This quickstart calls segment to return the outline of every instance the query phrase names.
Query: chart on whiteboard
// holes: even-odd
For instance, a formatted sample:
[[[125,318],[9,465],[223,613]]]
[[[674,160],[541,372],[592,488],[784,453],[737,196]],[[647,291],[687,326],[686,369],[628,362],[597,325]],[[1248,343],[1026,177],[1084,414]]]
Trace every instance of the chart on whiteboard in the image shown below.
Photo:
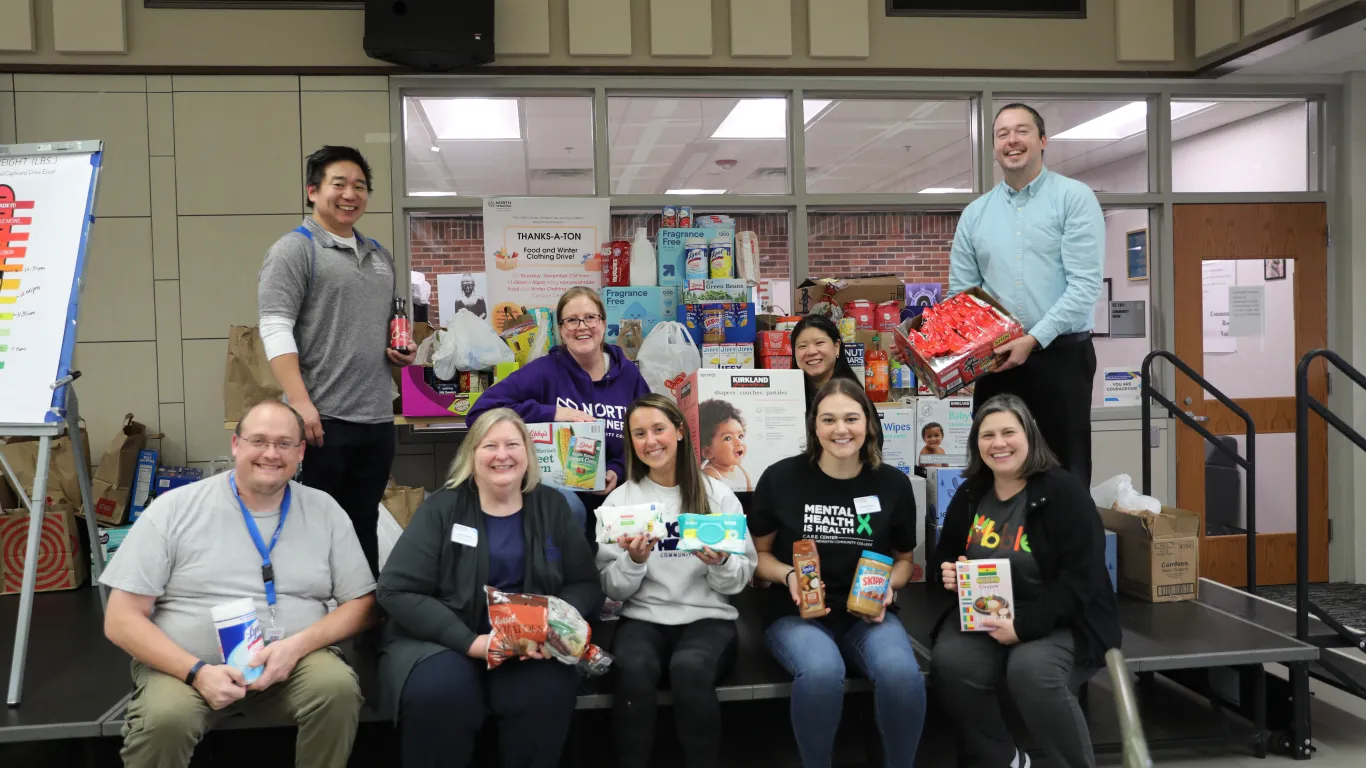
[[[89,198],[92,174],[91,154],[68,154],[0,156],[0,393],[0,423],[24,424],[43,423],[53,402],[50,384],[57,379],[67,333],[75,333],[69,313]]]

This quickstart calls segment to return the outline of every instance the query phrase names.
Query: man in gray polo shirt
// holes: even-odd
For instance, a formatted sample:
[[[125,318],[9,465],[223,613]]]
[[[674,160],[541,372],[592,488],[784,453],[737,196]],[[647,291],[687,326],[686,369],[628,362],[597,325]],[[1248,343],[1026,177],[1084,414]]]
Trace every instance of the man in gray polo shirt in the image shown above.
[[[390,367],[412,364],[416,350],[410,347],[403,353],[390,349],[389,322],[396,299],[409,295],[407,281],[399,282],[393,256],[375,240],[363,236],[354,226],[365,212],[371,187],[371,171],[362,154],[350,147],[324,146],[307,158],[306,189],[312,215],[270,247],[259,275],[258,296],[261,334],[270,365],[289,402],[303,417],[309,448],[300,479],[303,484],[329,493],[349,515],[371,571],[378,573],[377,512],[391,468],[395,450]]]

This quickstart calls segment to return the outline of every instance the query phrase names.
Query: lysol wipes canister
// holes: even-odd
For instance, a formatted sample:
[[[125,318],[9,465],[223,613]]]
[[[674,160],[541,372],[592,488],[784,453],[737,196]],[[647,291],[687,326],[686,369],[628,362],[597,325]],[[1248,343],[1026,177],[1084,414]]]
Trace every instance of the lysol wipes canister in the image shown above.
[[[254,657],[265,646],[259,621],[256,614],[254,601],[250,598],[243,598],[214,606],[211,612],[219,640],[224,663],[239,670],[248,684],[255,682],[262,674],[264,668],[248,666]]]

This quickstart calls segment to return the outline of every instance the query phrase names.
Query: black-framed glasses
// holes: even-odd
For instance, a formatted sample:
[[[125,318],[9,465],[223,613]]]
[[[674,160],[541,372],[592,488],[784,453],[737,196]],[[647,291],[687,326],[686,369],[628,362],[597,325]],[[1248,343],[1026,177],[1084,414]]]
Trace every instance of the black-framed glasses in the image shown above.
[[[591,329],[595,328],[604,320],[603,316],[596,314],[590,314],[582,317],[572,317],[562,319],[560,324],[565,327],[571,330],[577,330],[581,327]]]

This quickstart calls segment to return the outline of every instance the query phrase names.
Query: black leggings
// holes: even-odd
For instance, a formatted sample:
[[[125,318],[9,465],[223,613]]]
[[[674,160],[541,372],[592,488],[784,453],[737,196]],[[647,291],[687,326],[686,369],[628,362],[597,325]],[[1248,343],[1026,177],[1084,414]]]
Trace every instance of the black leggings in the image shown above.
[[[423,660],[412,669],[402,691],[399,718],[403,768],[464,768],[471,765],[476,739],[489,714],[498,722],[498,748],[502,765],[511,768],[555,768],[558,764],[576,704],[578,673],[575,667],[553,660],[509,660],[493,670],[486,670],[484,662],[447,650]]]
[[[618,625],[613,645],[615,674],[613,734],[620,768],[642,768],[650,765],[657,714],[659,685],[666,671],[670,682],[674,714],[683,747],[684,763],[688,768],[710,767],[719,764],[722,720],[715,687],[732,666],[737,632],[734,621],[709,619],[673,626],[623,618]]]
[[[323,419],[324,441],[322,446],[307,445],[299,479],[302,484],[328,493],[344,510],[352,522],[363,553],[374,577],[378,577],[378,546],[377,535],[378,511],[392,466],[395,453],[395,428],[392,423],[366,424]]]

